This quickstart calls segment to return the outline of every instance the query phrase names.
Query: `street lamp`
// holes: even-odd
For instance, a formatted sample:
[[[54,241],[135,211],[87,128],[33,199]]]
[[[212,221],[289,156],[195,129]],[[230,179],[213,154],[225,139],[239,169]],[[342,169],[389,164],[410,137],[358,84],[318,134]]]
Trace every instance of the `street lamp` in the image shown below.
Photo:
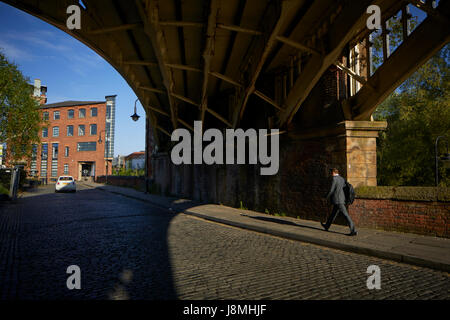
[[[105,179],[105,184],[107,184],[108,180],[108,161],[106,158],[105,165],[106,170]],[[98,143],[100,144],[102,143],[101,134],[103,132],[105,132],[105,141],[107,140],[107,136],[106,135],[107,131],[105,130],[101,130],[99,134],[99,136]]]
[[[136,99],[134,107],[134,113],[135,114],[131,115],[132,120],[135,121],[139,121],[137,120],[141,117],[138,115],[137,116],[136,109],[136,104],[139,99]]]
[[[103,132],[105,132],[105,130],[101,130],[99,134],[99,136],[98,143],[101,144],[102,143],[101,134]]]
[[[439,174],[438,170],[439,160],[447,162],[447,163],[450,162],[450,157],[448,145],[448,141],[446,137],[444,136],[438,136],[435,143],[435,179],[436,187],[438,186],[439,180]],[[439,159],[438,152],[438,143],[441,138],[445,139],[447,152]]]

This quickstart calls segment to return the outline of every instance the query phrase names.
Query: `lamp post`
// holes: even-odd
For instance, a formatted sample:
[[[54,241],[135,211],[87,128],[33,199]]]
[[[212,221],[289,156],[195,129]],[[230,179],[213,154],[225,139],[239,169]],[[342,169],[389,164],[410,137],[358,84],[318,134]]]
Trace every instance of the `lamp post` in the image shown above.
[[[105,165],[106,172],[105,177],[105,184],[107,184],[108,180],[108,161],[106,157],[105,160],[106,158]],[[107,141],[107,137],[106,133],[107,134],[106,130],[101,130],[99,134],[99,138],[98,143],[100,144],[102,143],[101,134],[103,132],[105,132],[105,141]],[[106,149],[106,146],[105,147]]]
[[[440,139],[442,138],[444,139],[446,143],[446,147],[447,151],[440,159],[440,160],[445,161],[450,161],[450,157],[448,145],[448,141],[446,137],[444,136],[438,136],[435,143],[435,179],[436,187],[438,187],[439,181],[439,175],[438,168],[439,164],[438,145]]]
[[[131,119],[136,122],[140,117],[141,116],[137,115],[136,110],[136,104],[139,99],[136,99],[134,107],[134,114],[129,117],[133,118]]]

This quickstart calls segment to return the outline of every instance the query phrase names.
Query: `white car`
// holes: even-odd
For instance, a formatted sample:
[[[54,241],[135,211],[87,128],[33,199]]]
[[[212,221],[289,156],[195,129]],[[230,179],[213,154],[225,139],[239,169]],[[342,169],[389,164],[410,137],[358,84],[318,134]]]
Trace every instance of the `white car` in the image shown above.
[[[74,178],[71,176],[60,176],[57,181],[55,185],[55,192],[64,191],[69,191],[76,192],[76,184]]]

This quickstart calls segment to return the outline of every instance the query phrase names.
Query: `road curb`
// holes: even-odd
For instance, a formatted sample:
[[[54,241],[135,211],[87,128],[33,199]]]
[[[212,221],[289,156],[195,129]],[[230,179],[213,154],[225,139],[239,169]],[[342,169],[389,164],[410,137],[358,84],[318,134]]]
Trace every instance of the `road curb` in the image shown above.
[[[272,235],[291,240],[304,242],[334,249],[375,257],[416,266],[430,268],[439,271],[450,273],[450,264],[442,263],[413,256],[382,250],[345,244],[291,232],[277,230],[248,223],[235,221],[230,220],[190,211],[189,209],[181,210],[167,204],[163,205],[156,202],[116,191],[108,190],[104,187],[96,187],[96,189],[120,195],[137,200],[146,202],[169,211],[170,207],[175,209],[174,213],[182,213],[206,220],[231,226],[266,234]]]

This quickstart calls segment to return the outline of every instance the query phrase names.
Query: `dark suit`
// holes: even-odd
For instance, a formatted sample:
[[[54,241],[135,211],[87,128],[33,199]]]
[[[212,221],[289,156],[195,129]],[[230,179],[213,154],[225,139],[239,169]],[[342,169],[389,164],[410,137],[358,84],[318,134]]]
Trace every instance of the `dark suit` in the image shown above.
[[[333,205],[333,210],[326,223],[325,226],[328,229],[331,225],[340,211],[343,214],[347,221],[349,225],[351,232],[355,231],[354,223],[353,222],[348,214],[347,210],[345,206],[345,195],[343,189],[345,185],[345,180],[341,176],[337,175],[333,177],[332,185],[329,192],[326,197]]]

